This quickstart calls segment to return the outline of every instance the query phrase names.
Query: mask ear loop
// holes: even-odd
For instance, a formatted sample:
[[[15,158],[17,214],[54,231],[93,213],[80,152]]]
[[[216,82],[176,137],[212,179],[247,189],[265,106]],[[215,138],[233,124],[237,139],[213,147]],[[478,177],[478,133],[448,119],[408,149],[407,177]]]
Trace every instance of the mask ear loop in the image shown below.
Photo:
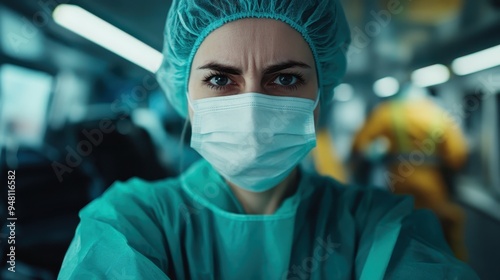
[[[316,99],[314,104],[313,111],[314,111],[319,103],[320,98],[321,94],[321,90],[319,88],[318,91]]]
[[[189,94],[190,93],[186,91],[186,96],[188,104],[188,105],[193,111],[194,113],[194,107],[193,102],[190,97]],[[189,114],[188,112],[188,116],[189,118]]]
[[[185,120],[181,134],[181,140],[180,138],[179,148],[181,151],[181,156],[179,162],[179,171],[181,174],[185,171],[184,168],[184,153],[185,149],[184,145],[188,126],[190,122],[189,109],[188,110],[187,115]],[[194,112],[194,107],[189,96],[189,92],[186,92],[187,102],[188,100],[188,105]]]
[[[188,126],[190,122],[189,117],[190,116],[188,116],[185,121],[183,127],[179,144],[179,148],[181,152],[181,154],[179,162],[179,172],[182,173],[185,171],[184,168],[184,153],[186,148],[185,145],[185,140]]]

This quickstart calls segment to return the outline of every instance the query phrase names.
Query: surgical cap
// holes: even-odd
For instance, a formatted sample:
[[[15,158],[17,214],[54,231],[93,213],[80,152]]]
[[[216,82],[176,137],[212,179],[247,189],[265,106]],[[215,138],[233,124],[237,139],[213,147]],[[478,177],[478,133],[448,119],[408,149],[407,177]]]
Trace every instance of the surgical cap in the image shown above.
[[[310,47],[315,60],[318,79],[318,85],[321,92],[320,100],[322,104],[332,99],[333,90],[345,73],[346,67],[346,51],[350,41],[350,32],[341,6],[338,0],[220,0],[213,1],[201,0],[173,0],[172,4],[167,17],[164,39],[163,61],[157,73],[158,81],[167,95],[167,97],[177,111],[183,117],[187,117],[187,92],[190,70],[194,56],[204,39],[214,30],[229,22],[245,18],[268,18],[282,21],[289,25],[301,34]]]

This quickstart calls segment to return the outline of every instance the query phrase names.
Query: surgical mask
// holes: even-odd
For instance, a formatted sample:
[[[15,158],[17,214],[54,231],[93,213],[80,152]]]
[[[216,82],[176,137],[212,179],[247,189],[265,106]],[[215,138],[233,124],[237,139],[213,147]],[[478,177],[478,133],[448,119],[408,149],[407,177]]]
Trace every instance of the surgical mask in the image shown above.
[[[288,176],[295,167],[316,145],[314,110],[318,104],[319,92],[316,101],[304,98],[265,95],[260,93],[245,93],[228,96],[214,97],[195,100],[188,100],[193,112],[191,146],[213,166],[225,179],[241,188],[253,192],[262,192],[273,188]]]

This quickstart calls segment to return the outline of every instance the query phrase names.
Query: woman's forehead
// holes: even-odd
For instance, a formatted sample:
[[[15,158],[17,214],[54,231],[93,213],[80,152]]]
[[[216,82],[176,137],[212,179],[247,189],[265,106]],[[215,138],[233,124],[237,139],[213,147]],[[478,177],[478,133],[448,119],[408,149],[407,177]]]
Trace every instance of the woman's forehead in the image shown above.
[[[251,18],[247,18],[228,23],[215,30],[207,36],[197,51],[193,61],[193,67],[215,61],[244,68],[253,67],[264,67],[274,62],[278,62],[290,60],[302,61],[314,67],[314,59],[309,46],[300,33],[285,23],[274,19]]]

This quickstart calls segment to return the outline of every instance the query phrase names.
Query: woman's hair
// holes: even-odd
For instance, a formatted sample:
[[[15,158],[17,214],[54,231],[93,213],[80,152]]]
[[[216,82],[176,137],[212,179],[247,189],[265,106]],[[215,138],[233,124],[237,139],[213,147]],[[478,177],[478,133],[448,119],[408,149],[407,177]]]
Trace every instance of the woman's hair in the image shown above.
[[[350,40],[350,32],[340,3],[336,0],[217,0],[213,1],[201,0],[174,0],[167,17],[164,35],[164,58],[161,66],[157,73],[158,81],[166,93],[169,100],[183,117],[187,117],[187,88],[191,65],[196,52],[203,41],[211,32],[229,22],[245,18],[266,18],[279,20],[286,23],[299,32],[309,45],[316,63],[319,89],[321,90],[321,103],[328,103],[332,98],[333,90],[345,73],[346,67],[346,53]]]

